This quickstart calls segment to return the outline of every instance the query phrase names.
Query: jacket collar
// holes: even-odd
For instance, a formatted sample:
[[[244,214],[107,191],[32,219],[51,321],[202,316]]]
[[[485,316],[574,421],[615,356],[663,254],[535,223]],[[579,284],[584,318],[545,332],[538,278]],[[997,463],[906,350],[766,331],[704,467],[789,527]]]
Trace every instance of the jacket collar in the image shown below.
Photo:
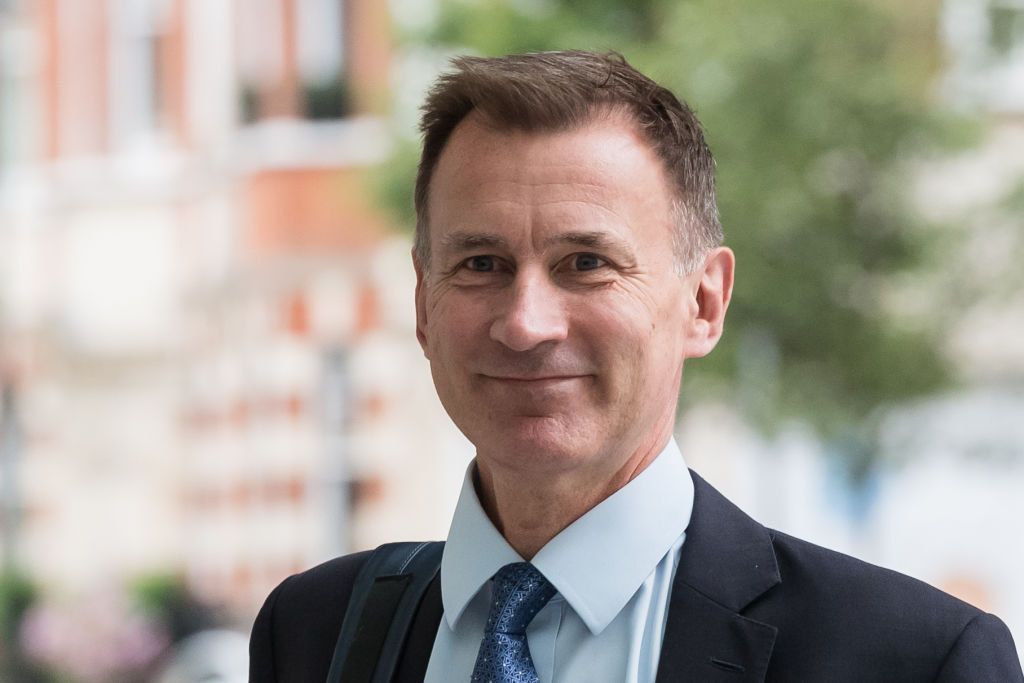
[[[776,627],[744,617],[741,611],[782,580],[768,530],[745,514],[696,474],[691,472],[695,488],[694,508],[673,586],[656,682],[661,683],[683,680],[746,682],[764,681],[777,631]]]

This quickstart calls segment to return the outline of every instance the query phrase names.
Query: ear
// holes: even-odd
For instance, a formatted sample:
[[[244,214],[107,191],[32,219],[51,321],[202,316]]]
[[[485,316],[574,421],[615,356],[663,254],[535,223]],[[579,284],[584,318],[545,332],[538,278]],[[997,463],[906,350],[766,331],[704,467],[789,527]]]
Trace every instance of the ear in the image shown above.
[[[426,276],[423,265],[417,255],[415,248],[412,253],[412,259],[416,275],[415,298],[416,324],[416,337],[426,357],[429,358],[427,352],[426,329],[426,307],[425,303],[426,289]]]
[[[713,350],[722,334],[725,316],[732,294],[735,266],[735,256],[731,249],[724,247],[718,247],[710,252],[705,259],[703,266],[693,273],[695,291],[694,296],[695,311],[688,321],[689,328],[686,340],[685,358],[704,357]]]

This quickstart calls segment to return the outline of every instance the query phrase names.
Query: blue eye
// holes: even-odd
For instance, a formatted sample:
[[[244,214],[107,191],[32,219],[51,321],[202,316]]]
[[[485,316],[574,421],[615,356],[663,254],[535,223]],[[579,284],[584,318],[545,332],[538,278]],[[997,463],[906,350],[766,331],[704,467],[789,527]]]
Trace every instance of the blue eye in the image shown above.
[[[597,269],[605,265],[605,261],[599,257],[593,254],[583,253],[585,254],[577,254],[574,258],[574,265],[577,271],[584,271]]]
[[[491,272],[495,270],[495,261],[493,256],[475,256],[468,259],[465,264],[468,269],[475,272]]]

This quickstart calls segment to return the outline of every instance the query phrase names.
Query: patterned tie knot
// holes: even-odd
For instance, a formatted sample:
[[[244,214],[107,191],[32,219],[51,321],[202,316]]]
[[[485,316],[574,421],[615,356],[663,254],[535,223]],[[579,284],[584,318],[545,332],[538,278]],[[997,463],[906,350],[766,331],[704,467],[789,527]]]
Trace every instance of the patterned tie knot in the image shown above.
[[[557,591],[531,563],[521,562],[504,566],[493,576],[491,608],[485,633],[498,633],[516,636],[525,634],[525,630],[532,620]]]

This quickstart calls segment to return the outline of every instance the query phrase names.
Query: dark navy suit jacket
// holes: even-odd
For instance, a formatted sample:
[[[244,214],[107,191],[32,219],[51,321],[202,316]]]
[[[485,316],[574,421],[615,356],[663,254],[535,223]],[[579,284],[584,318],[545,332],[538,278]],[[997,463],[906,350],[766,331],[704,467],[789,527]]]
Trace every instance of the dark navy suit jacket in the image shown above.
[[[656,683],[772,682],[815,683],[981,682],[1024,683],[1013,639],[1001,620],[924,583],[762,527],[695,474],[694,509],[674,580]],[[255,683],[300,683],[325,681],[353,581],[369,552],[338,558],[285,580],[270,594],[256,620],[251,637],[250,682]],[[442,613],[439,580],[435,580],[419,608],[395,680],[422,682]]]

